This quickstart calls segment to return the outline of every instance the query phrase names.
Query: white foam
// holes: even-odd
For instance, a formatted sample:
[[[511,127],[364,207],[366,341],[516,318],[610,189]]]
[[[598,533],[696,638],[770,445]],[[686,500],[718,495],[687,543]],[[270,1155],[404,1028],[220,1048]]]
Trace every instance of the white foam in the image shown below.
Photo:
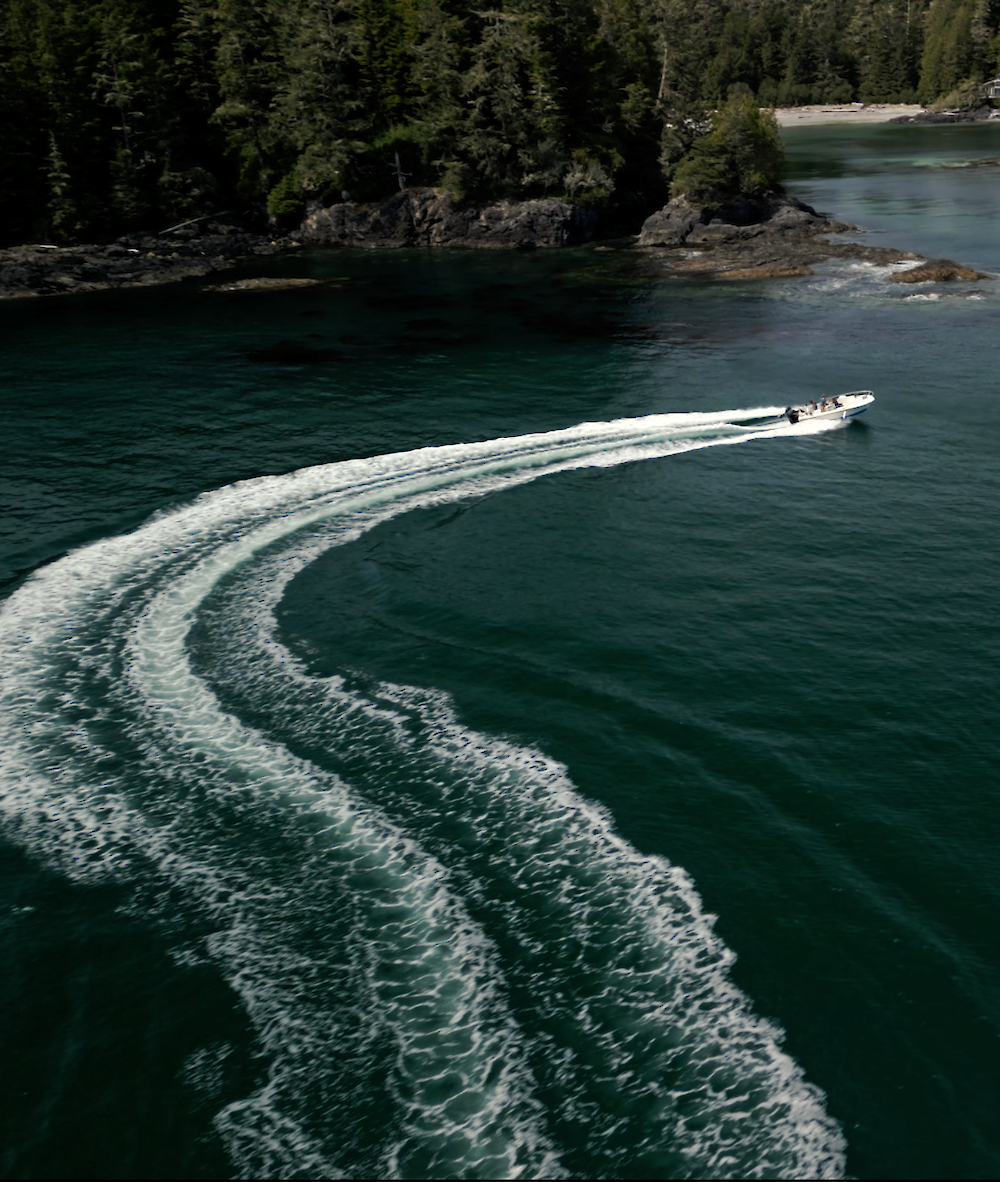
[[[607,465],[762,437],[809,434],[816,423],[741,434],[732,421],[782,412],[780,406],[585,424],[561,431],[349,461],[228,486],[127,535],[94,544],[34,574],[0,612],[0,656],[8,670],[0,700],[2,808],[10,832],[78,877],[113,876],[144,885],[137,907],[170,923],[174,896],[215,927],[205,947],[238,992],[271,1064],[269,1085],[219,1114],[218,1127],[241,1174],[369,1172],[550,1177],[560,1171],[534,1073],[546,1067],[505,999],[520,962],[504,962],[468,906],[479,900],[486,920],[496,918],[488,883],[426,819],[410,825],[391,790],[381,805],[225,711],[190,664],[187,636],[205,599],[244,569],[268,580],[226,625],[256,625],[238,668],[247,686],[260,677],[310,695],[316,687],[273,639],[271,610],[289,576],[322,547],[349,541],[395,512],[503,488],[567,468]],[[831,1175],[842,1169],[842,1140],[816,1092],[779,1048],[780,1032],[756,1019],[725,973],[729,959],[684,872],[630,850],[602,811],[579,799],[562,770],[543,758],[462,730],[443,701],[383,686],[381,706],[330,684],[308,700],[312,726],[330,732],[332,706],[364,740],[389,727],[393,759],[409,760],[404,711],[415,712],[436,736],[426,755],[450,787],[440,816],[467,797],[487,820],[483,833],[503,846],[505,872],[537,902],[563,914],[571,945],[605,941],[602,913],[616,914],[600,991],[570,1012],[554,991],[545,1003],[570,1026],[593,1035],[594,1063],[573,1063],[572,1039],[563,1043],[544,1091],[565,1120],[616,1085],[625,1100],[592,1123],[610,1145],[622,1120],[649,1152],[697,1171]],[[387,1064],[392,1110],[380,1147],[340,1150],[362,1126]],[[526,965],[547,952],[526,911],[513,906],[509,927]],[[557,853],[555,862],[540,860],[521,836],[526,817]],[[665,1079],[656,1120],[634,1116]],[[623,967],[638,957],[645,966],[630,983]]]
[[[273,645],[274,668],[235,671],[242,686],[259,676],[261,692],[277,694],[276,724],[300,734],[307,718],[305,741],[340,748],[363,741],[369,751],[391,746],[401,781],[420,783],[419,795],[400,794],[383,782],[382,801],[449,862],[449,831],[464,818],[461,858],[483,908],[490,909],[519,947],[519,960],[547,986],[531,1019],[545,1038],[539,1074],[564,1121],[585,1110],[598,1173],[613,1172],[618,1164],[610,1150],[600,1159],[615,1125],[632,1124],[635,1143],[648,1142],[645,1159],[663,1176],[692,1173],[701,1176],[836,1176],[842,1168],[843,1138],[824,1110],[821,1095],[780,1048],[780,1031],[756,1017],[726,976],[731,954],[716,938],[688,876],[662,859],[642,857],[615,834],[608,814],[579,797],[562,768],[539,753],[493,740],[460,727],[444,695],[382,685],[375,701],[347,692],[337,680],[321,688]],[[245,605],[243,620],[226,623],[233,639],[255,632],[244,625],[263,611],[260,586],[234,597]],[[547,930],[563,929],[571,963],[533,928],[532,917],[543,913]],[[490,897],[493,878],[515,885],[518,901]],[[590,1032],[590,1063],[581,1066],[572,1047]],[[585,968],[595,946],[603,948],[599,970]],[[418,742],[406,724],[414,715],[421,720]],[[652,1112],[641,1117],[651,1094],[658,1098]],[[368,779],[361,786],[369,796],[380,787]]]
[[[242,561],[252,543],[247,538],[222,548],[173,581],[143,611],[129,633],[129,678],[148,714],[141,737],[151,756],[175,767],[198,755],[198,782],[233,786],[255,803],[263,795],[268,809],[281,802],[286,831],[299,823],[309,844],[305,874],[277,866],[255,871],[255,895],[243,890],[236,933],[214,939],[213,955],[240,990],[271,1057],[272,1088],[278,1087],[286,1109],[305,1102],[300,1083],[302,1048],[308,1046],[310,1060],[345,1053],[346,1036],[332,1016],[340,998],[299,997],[297,977],[330,967],[315,949],[304,962],[296,940],[281,933],[281,913],[266,896],[282,875],[281,908],[299,912],[315,900],[318,879],[341,880],[340,892],[353,914],[352,938],[364,942],[365,956],[346,985],[368,1001],[368,1023],[382,1028],[395,1046],[396,1069],[390,1086],[397,1097],[403,1144],[419,1143],[433,1172],[462,1174],[482,1163],[490,1175],[515,1176],[553,1156],[540,1130],[530,1074],[525,1070],[517,1032],[497,991],[491,948],[445,884],[446,872],[400,829],[357,801],[347,787],[221,711],[215,697],[192,672],[184,638],[195,609],[223,573]],[[211,850],[210,864],[218,869],[232,860],[218,845]],[[387,1151],[386,1172],[395,1174],[403,1146]],[[232,907],[213,907],[232,923]],[[291,1049],[287,1038],[290,1024],[298,1028]],[[278,939],[285,945],[280,958],[274,954]],[[199,855],[204,861],[206,841],[201,835]],[[422,1037],[434,1030],[433,1045]],[[510,1131],[497,1133],[502,1120]],[[461,1122],[451,1115],[460,1106]]]

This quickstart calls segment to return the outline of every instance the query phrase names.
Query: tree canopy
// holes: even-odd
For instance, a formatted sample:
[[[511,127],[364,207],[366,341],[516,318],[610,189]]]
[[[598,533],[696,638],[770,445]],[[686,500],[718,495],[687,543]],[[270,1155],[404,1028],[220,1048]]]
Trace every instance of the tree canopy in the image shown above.
[[[776,119],[772,113],[759,107],[756,99],[748,90],[734,95],[713,114],[709,133],[696,139],[675,170],[672,187],[673,196],[683,196],[696,205],[719,205],[741,196],[752,201],[763,197],[780,186],[783,163],[783,148]]]
[[[455,0],[0,0],[0,231],[7,241],[110,235],[134,228],[152,229],[234,206],[291,223],[310,200],[382,198],[398,184],[443,186],[473,198],[555,195],[588,203],[623,194],[664,195],[670,182],[692,177],[691,144],[703,178],[715,167],[727,172],[724,184],[757,185],[756,175],[719,146],[733,138],[711,111],[742,110],[739,143],[757,126],[758,148],[770,152],[750,108],[808,102],[929,100],[971,87],[996,72],[1000,48],[1000,0],[495,0],[483,8]]]

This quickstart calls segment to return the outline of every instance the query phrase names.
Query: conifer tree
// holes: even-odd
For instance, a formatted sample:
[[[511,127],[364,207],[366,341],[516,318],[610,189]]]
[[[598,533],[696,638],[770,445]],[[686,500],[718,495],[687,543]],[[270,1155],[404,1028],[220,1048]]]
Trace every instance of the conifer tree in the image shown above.
[[[996,30],[997,6],[989,0],[932,0],[927,13],[924,46],[921,64],[919,91],[922,102],[931,102],[963,87],[974,88],[991,69],[990,37]]]
[[[671,190],[674,197],[683,196],[696,205],[723,205],[740,196],[757,201],[780,188],[784,157],[778,126],[773,114],[760,110],[754,97],[747,91],[734,95],[713,114],[709,133],[695,140],[690,151],[677,168]]]
[[[859,99],[866,102],[914,101],[916,92],[923,25],[924,5],[920,0],[859,0],[849,28],[849,39],[857,66]]]
[[[293,218],[301,214],[304,200],[337,200],[347,185],[352,162],[364,141],[369,117],[363,101],[366,93],[359,81],[360,67],[354,56],[355,32],[351,23],[351,10],[345,0],[291,0],[277,12],[274,29],[278,58],[264,139],[275,179],[267,193],[267,208],[274,217]]]
[[[217,31],[216,65],[220,103],[211,117],[225,130],[227,145],[237,164],[237,189],[245,198],[263,197],[278,179],[273,158],[268,115],[281,72],[273,8],[266,0],[218,0],[216,11]]]
[[[595,202],[623,190],[651,199],[662,191],[697,139],[702,172],[717,164],[735,184],[713,112],[753,95],[758,105],[821,101],[961,98],[1000,66],[1000,0],[494,0],[484,8],[459,0],[0,0],[0,232],[9,238],[110,235],[134,228],[153,228],[234,205],[294,223],[309,200],[378,199],[402,185],[439,185],[476,198],[551,194]]]
[[[407,168],[418,166],[429,183],[439,182],[459,194],[472,187],[470,169],[460,149],[461,131],[466,118],[465,73],[468,63],[470,37],[465,6],[446,0],[415,0],[413,15],[415,37],[412,53],[413,116],[409,137],[412,148],[406,152]]]
[[[850,102],[854,95],[853,64],[846,45],[846,35],[851,7],[847,0],[808,0],[798,10],[794,20],[787,25],[784,36],[785,75],[779,86],[777,97],[780,105],[791,105],[816,102]]]
[[[470,166],[469,178],[482,193],[491,182],[503,193],[517,193],[526,167],[539,163],[550,168],[554,179],[564,163],[558,142],[553,135],[557,121],[556,101],[539,33],[539,21],[528,12],[495,8],[478,13],[481,23],[465,80],[464,91],[469,113],[459,147]],[[539,161],[525,160],[519,153],[529,146],[540,148]],[[551,160],[540,158],[550,147],[554,152]]]

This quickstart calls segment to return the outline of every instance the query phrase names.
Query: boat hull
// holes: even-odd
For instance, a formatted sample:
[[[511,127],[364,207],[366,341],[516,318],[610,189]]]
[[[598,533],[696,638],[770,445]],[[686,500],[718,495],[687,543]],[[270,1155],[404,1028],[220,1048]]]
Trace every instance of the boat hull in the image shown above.
[[[827,400],[827,409],[821,410],[818,404],[814,410],[810,404],[791,406],[781,416],[734,423],[744,429],[755,430],[771,430],[779,426],[817,421],[852,419],[865,412],[875,399],[874,394],[870,391],[857,391],[837,396],[839,406],[834,407],[831,401]]]
[[[874,400],[874,394],[870,391],[857,391],[837,396],[840,405],[835,407],[827,403],[827,409],[812,408],[809,404],[791,407],[785,416],[793,423],[833,420],[845,420],[854,418],[865,412]]]

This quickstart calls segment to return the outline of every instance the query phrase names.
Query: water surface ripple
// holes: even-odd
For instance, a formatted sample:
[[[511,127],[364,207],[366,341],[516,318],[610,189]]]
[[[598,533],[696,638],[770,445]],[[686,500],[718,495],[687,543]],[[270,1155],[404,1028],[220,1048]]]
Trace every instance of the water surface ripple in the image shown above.
[[[223,294],[189,287],[0,306],[4,432],[0,473],[3,662],[2,1039],[8,1069],[0,1146],[4,1171],[15,1176],[447,1175],[995,1177],[1000,1168],[995,1047],[1000,1028],[995,691],[1000,656],[997,283],[896,285],[892,269],[833,261],[805,279],[752,285],[672,279],[660,255],[593,248],[531,255],[317,252],[265,263],[271,272],[322,279],[298,291]],[[794,192],[894,245],[1000,272],[995,165],[1000,127],[801,129],[787,134]],[[748,439],[729,407],[767,407],[864,386],[878,394],[871,412],[849,429]],[[316,364],[259,363],[283,341],[322,352]]]

